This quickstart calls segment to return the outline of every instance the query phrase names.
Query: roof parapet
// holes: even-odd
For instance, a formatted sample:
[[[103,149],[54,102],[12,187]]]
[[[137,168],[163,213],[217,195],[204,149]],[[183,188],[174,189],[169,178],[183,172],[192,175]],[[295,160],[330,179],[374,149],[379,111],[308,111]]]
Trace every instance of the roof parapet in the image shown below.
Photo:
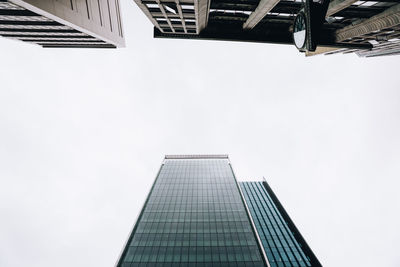
[[[229,158],[227,154],[205,154],[201,155],[165,155],[165,159],[227,159]]]

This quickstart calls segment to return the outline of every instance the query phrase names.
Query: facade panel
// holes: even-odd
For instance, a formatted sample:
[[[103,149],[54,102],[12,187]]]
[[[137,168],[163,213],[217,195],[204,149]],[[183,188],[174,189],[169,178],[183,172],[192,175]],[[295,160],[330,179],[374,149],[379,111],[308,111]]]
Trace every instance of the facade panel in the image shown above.
[[[304,267],[308,266],[319,267],[321,265],[295,226],[266,182],[241,182],[240,185],[250,212],[271,267]]]

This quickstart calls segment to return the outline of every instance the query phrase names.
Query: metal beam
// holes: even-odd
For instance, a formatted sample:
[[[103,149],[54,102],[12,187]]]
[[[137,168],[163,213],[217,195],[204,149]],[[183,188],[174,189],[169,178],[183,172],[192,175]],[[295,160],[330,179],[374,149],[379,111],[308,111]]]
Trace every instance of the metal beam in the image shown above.
[[[207,26],[208,22],[208,18],[209,14],[211,0],[196,0],[194,1],[195,13],[196,18],[197,34],[198,34]]]
[[[154,31],[154,38],[188,39],[227,41],[252,42],[263,43],[280,44],[293,45],[293,41],[291,33],[288,31],[282,31],[281,29],[274,27],[267,31],[265,31],[261,34],[256,32],[250,31],[231,31],[224,29],[212,29],[208,28],[199,35],[182,34],[166,33],[159,31],[155,26]],[[371,49],[372,45],[368,43],[364,44],[335,43],[329,40],[323,40],[317,45],[320,47],[353,48],[354,49]]]
[[[142,11],[148,18],[153,24],[156,27],[161,31],[163,31],[163,30],[157,21],[153,16],[149,9],[141,0],[134,0],[135,2]]]
[[[385,10],[388,7],[382,6],[357,6],[351,5],[339,11],[335,11],[334,15],[347,18],[369,18]],[[250,2],[249,1],[243,2],[231,0],[212,0],[210,9],[231,10],[254,11],[257,7],[258,3]],[[303,4],[300,2],[281,1],[270,11],[276,13],[281,13],[296,14],[303,8]],[[332,7],[335,8],[335,5],[330,5],[331,11],[332,12]],[[332,1],[337,3],[337,1],[332,0]]]
[[[175,32],[175,30],[173,26],[169,17],[168,16],[166,10],[165,12],[165,8],[163,2],[162,4],[160,0],[156,0],[157,4],[158,4],[161,11],[169,26],[172,32]]]
[[[358,1],[359,0],[333,0],[329,5],[329,7],[326,15],[327,17],[332,15],[350,6],[354,3]]]
[[[244,22],[247,20],[247,16],[243,14],[233,14],[221,12],[212,12],[211,14],[210,12],[209,22],[216,21],[227,21],[231,22],[238,21]],[[288,24],[292,25],[293,23],[293,17],[279,16],[274,16],[266,15],[262,20],[261,22],[266,23],[284,24]]]
[[[362,36],[369,33],[382,30],[388,28],[396,26],[400,24],[400,4],[391,7],[387,9],[381,13],[363,21],[358,24],[345,27],[336,31],[336,41],[339,42],[356,37]]]
[[[175,3],[178,11],[179,17],[180,17],[184,32],[185,33],[187,33],[186,23],[184,18],[182,8],[180,4],[179,0],[175,0]]]
[[[243,25],[243,29],[247,29],[249,30],[255,27],[267,14],[269,12],[277,5],[280,0],[260,0],[259,4],[255,10],[251,13],[249,17]]]
[[[209,26],[205,31],[202,32],[198,35],[184,34],[164,33],[160,31],[156,28],[154,28],[154,38],[161,38],[184,39],[205,40],[228,41],[255,42],[262,43],[269,43],[280,44],[293,45],[292,36],[289,31],[282,31],[273,29],[272,31],[266,31],[262,34],[256,33],[249,31],[232,31],[225,29],[219,30],[215,29],[211,29],[211,31]]]
[[[371,6],[367,7],[361,6],[350,6],[334,14],[334,16],[337,16],[347,18],[369,18],[382,12],[389,7],[377,6]]]

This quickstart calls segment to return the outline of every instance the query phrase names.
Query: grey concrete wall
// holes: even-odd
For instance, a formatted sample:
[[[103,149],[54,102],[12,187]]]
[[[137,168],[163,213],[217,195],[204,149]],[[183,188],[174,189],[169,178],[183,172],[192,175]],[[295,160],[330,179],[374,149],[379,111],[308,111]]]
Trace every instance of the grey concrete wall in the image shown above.
[[[120,9],[119,0],[9,0],[9,1],[39,14],[50,18],[63,24],[67,25],[119,47],[125,46]]]

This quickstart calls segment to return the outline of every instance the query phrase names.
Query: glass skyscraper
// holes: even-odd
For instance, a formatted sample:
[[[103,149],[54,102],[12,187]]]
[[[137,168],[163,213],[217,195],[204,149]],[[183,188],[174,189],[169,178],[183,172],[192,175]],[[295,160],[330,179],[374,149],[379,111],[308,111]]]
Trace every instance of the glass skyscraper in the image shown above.
[[[321,265],[290,218],[266,181],[261,182],[241,182],[239,183],[246,201],[250,213],[255,225],[269,263],[271,267],[288,266],[299,266],[303,267],[310,266],[321,266]]]
[[[282,225],[268,224],[261,218],[277,217],[283,215],[268,213],[269,203],[265,208],[259,209],[256,202],[261,201],[263,206],[266,199],[256,197],[257,191],[247,190],[248,183],[242,185],[244,196],[237,182],[227,155],[177,155],[175,156],[166,156],[163,162],[141,212],[118,262],[116,267],[176,267],[231,266],[235,267],[290,266],[315,266],[308,255],[302,251],[303,244],[297,241],[290,228],[285,232],[272,233],[272,229],[287,229]],[[292,242],[287,241],[278,243],[283,238],[293,238]],[[271,231],[258,234],[265,228]],[[286,223],[283,218],[282,223]]]

